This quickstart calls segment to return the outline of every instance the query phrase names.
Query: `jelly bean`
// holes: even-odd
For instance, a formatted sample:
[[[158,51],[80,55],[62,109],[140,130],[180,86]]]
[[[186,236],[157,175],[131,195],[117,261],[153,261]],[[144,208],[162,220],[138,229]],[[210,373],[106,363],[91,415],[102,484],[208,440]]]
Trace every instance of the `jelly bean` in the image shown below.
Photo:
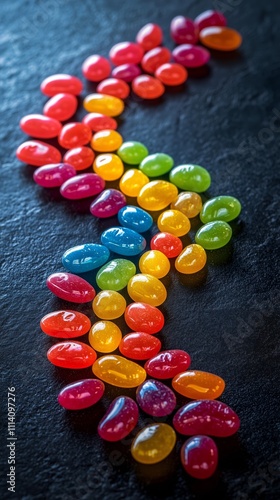
[[[145,145],[140,142],[134,141],[126,141],[128,142],[124,142],[117,152],[120,157],[125,163],[133,165],[137,165],[141,163],[141,162],[148,154],[148,150]]]
[[[82,72],[84,76],[87,80],[95,82],[99,82],[106,78],[110,75],[111,71],[111,66],[109,61],[105,58],[99,55],[95,54],[90,56],[83,62],[82,67]]]
[[[187,191],[185,192],[181,192],[175,200],[171,204],[171,209],[175,209],[180,211],[185,214],[188,218],[192,218],[197,216],[200,212],[202,207],[202,201],[200,195],[194,192]]]
[[[133,230],[139,233],[142,233],[147,231],[151,228],[153,224],[153,220],[150,214],[138,207],[129,205],[122,208],[118,213],[118,217],[119,223],[123,226]]]
[[[99,113],[89,113],[83,117],[82,122],[89,126],[90,128],[93,132],[97,132],[101,130],[109,130],[107,129],[116,130],[117,128],[117,121],[113,118],[109,116]]]
[[[121,356],[112,354],[103,356],[97,359],[92,368],[94,375],[96,376],[105,382],[114,386],[125,388],[131,388],[136,387],[144,381],[146,377],[146,371],[139,365]]]
[[[87,333],[91,327],[91,323],[88,317],[82,313],[77,311],[69,310],[61,310],[57,311],[54,311],[46,315],[42,318],[40,322],[40,326],[43,332],[53,337],[60,338],[73,338],[81,336]]]
[[[148,183],[149,183],[149,178],[144,174],[140,171],[136,169],[130,169],[125,172],[120,181],[119,186],[121,191],[126,195],[132,197],[137,197],[142,187]]]
[[[193,371],[187,371],[179,374],[174,377],[172,381],[172,386],[177,392],[190,399],[215,399],[219,397],[223,392],[225,387],[225,383],[223,379],[218,376],[211,373],[195,370]]]
[[[223,221],[215,221],[211,222],[204,225],[196,232],[195,239],[196,243],[200,245],[207,250],[214,250],[222,247],[226,245],[230,240],[232,236],[232,230],[229,224]]]
[[[112,117],[120,115],[124,109],[124,102],[120,99],[116,97],[112,96],[105,95],[105,94],[94,93],[88,95],[84,100],[83,104],[86,111],[91,112],[100,113]]]
[[[168,206],[178,195],[178,191],[175,185],[169,182],[161,180],[156,180],[150,182],[143,187],[141,189],[137,198],[137,202],[143,209],[151,211],[157,211],[162,210]],[[173,182],[173,176],[172,179]]]
[[[69,249],[63,254],[62,259],[62,263],[65,268],[69,271],[73,273],[82,273],[90,271],[99,267],[105,264],[108,260],[110,256],[109,250],[104,246],[99,244],[91,243],[87,243],[77,246],[73,247]]]
[[[128,293],[132,300],[136,302],[141,301],[145,303],[156,307],[162,304],[166,300],[167,296],[167,292],[165,286],[155,277],[151,275],[147,274],[137,274],[131,278],[128,284],[127,289]]]
[[[169,350],[163,351],[159,353],[155,356],[146,362],[144,367],[147,372],[151,377],[159,379],[167,379],[172,378],[176,375],[186,370],[190,366],[191,359],[188,353],[182,350],[175,349],[173,350]]]
[[[19,160],[25,163],[27,163],[33,166],[41,166],[49,164],[61,162],[61,154],[58,149],[51,145],[41,141],[31,140],[23,143],[17,148],[16,155]]]
[[[81,199],[94,196],[104,190],[105,184],[104,180],[96,174],[86,173],[73,177],[62,184],[60,191],[61,195],[65,198],[73,200]]]
[[[117,325],[110,321],[99,321],[94,324],[91,329],[89,335],[89,341],[92,347],[97,351],[103,353],[108,353],[112,352],[117,349],[121,341],[122,337],[122,333]]]
[[[200,166],[196,165],[179,165],[171,170],[169,178],[171,182],[181,189],[186,190],[194,191],[198,193],[206,191],[210,186],[211,182],[211,178],[209,172],[204,168]]]
[[[176,86],[181,85],[188,79],[188,74],[186,70],[183,65],[176,63],[165,63],[158,67],[155,73],[155,77],[159,79],[164,85],[171,86]]]
[[[125,320],[128,326],[133,330],[143,332],[150,334],[154,334],[159,332],[163,328],[164,324],[164,317],[161,311],[155,307],[149,304],[141,302],[135,302],[126,307],[125,313]]]
[[[108,79],[101,81],[97,87],[97,92],[117,97],[121,99],[126,99],[128,96],[130,92],[130,88],[127,83],[123,80],[115,78],[108,78]]]
[[[195,68],[200,67],[204,65],[208,62],[210,58],[210,54],[208,50],[204,48],[198,46],[194,46],[189,44],[183,44],[175,48],[172,52],[173,57],[176,62],[187,68]]]
[[[175,263],[175,267],[180,273],[185,274],[192,274],[197,272],[201,270],[206,265],[207,257],[206,253],[203,247],[197,244],[191,244],[186,246],[179,255],[176,259]]]
[[[75,95],[79,95],[83,90],[83,86],[82,81],[78,78],[74,76],[66,74],[56,74],[50,76],[43,80],[40,87],[42,93],[46,95],[51,97],[57,94],[66,93]]]
[[[82,146],[89,143],[92,137],[92,133],[90,128],[86,125],[82,123],[76,122],[72,122],[74,123],[69,123],[63,126],[58,138],[58,141],[61,146],[66,149],[69,149],[77,147]]]
[[[126,205],[126,198],[122,193],[115,189],[106,189],[93,201],[90,207],[90,212],[95,216],[99,218],[105,218],[115,216],[121,208]]]
[[[238,49],[242,43],[242,38],[240,34],[236,30],[226,27],[213,26],[202,29],[199,35],[200,42],[208,48],[223,51],[232,51]]]
[[[112,76],[116,78],[118,78],[124,81],[129,83],[133,81],[133,79],[141,74],[141,70],[138,65],[132,64],[124,64],[114,68],[112,71]]]
[[[157,68],[163,64],[167,63],[170,61],[171,57],[171,53],[169,49],[165,47],[155,47],[157,48],[152,49],[145,54],[141,62],[142,67],[145,72],[154,74]]]
[[[125,335],[122,339],[119,346],[120,351],[125,357],[136,360],[146,360],[157,354],[161,348],[161,343],[159,339],[147,333],[141,332],[132,332],[132,333]]]
[[[134,79],[132,83],[132,89],[135,94],[143,99],[155,99],[160,97],[164,93],[165,89],[163,85],[160,80],[149,75],[140,75]]]
[[[46,188],[50,188],[59,187],[66,181],[76,175],[75,169],[70,165],[66,163],[59,163],[57,164],[51,164],[40,167],[34,171],[33,177],[34,181],[39,185]]]
[[[118,318],[123,315],[126,308],[126,301],[122,295],[115,291],[109,290],[99,292],[94,299],[92,304],[93,310],[95,314],[98,318],[106,320],[110,320]]]
[[[120,42],[112,47],[109,53],[110,58],[114,65],[118,66],[125,64],[137,64],[141,62],[144,53],[143,48],[139,45],[135,43],[131,42]]]
[[[197,479],[206,479],[212,476],[217,468],[218,460],[218,452],[216,444],[210,437],[199,435],[188,439],[181,448],[181,461],[184,468],[189,475]]]
[[[125,259],[114,259],[109,262],[102,267],[98,272],[96,276],[96,281],[99,288],[103,290],[113,290],[117,291],[121,290],[126,287],[130,278],[136,274],[136,268],[133,262]]]
[[[172,19],[170,27],[170,31],[171,37],[177,44],[181,44],[188,43],[193,45],[197,43],[198,39],[199,31],[192,19],[179,15]]]
[[[167,257],[161,252],[157,250],[151,250],[144,253],[141,257],[139,261],[139,267],[141,272],[144,273],[149,274],[159,279],[167,275],[170,270],[170,263]]]
[[[111,403],[106,413],[98,425],[98,433],[102,439],[112,442],[119,441],[123,439],[134,429],[137,424],[139,416],[139,413],[137,405],[134,400],[126,396],[119,396]]]
[[[184,435],[191,435],[202,434],[220,437],[227,437],[232,435],[238,431],[240,424],[240,420],[236,413],[227,405],[217,400],[198,400],[187,404],[178,410],[173,419],[173,424],[176,431]]]
[[[113,227],[104,231],[101,236],[101,242],[110,250],[118,254],[126,256],[132,256],[137,255],[143,251],[146,246],[146,242],[145,238],[135,231],[131,229],[124,227]]]
[[[156,24],[152,23],[148,23],[139,30],[136,36],[136,42],[142,47],[144,51],[148,51],[160,45],[161,45],[163,38],[163,33],[161,27]]]
[[[155,417],[161,417],[166,416],[173,412],[176,405],[176,398],[174,392],[164,384],[157,380],[149,379],[144,382],[137,388],[136,395],[136,399],[138,404],[142,410],[146,413]]]
[[[121,159],[116,154],[108,153],[106,154],[101,154],[97,156],[94,162],[93,166],[93,170],[101,177],[106,181],[113,181],[119,179],[122,175],[124,171],[124,167]]]
[[[37,114],[31,114],[23,117],[20,121],[20,126],[21,130],[27,134],[36,138],[43,138],[47,139],[56,137],[60,132],[62,127],[61,123],[57,120],[43,115]]]
[[[225,16],[220,12],[212,10],[208,10],[203,12],[194,19],[194,22],[199,31],[207,27],[214,26],[226,26],[227,22]]]
[[[142,429],[137,435],[134,440],[131,447],[131,452],[134,459],[139,462],[145,464],[155,464],[162,461],[170,454],[174,447],[176,442],[176,435],[172,427],[167,424],[161,423],[154,423],[156,424],[151,424]]]
[[[149,177],[155,177],[163,175],[170,171],[174,164],[173,158],[165,153],[156,153],[146,157],[142,161],[139,166],[139,170],[141,171]]]
[[[70,302],[80,303],[84,303],[89,302],[93,300],[95,296],[95,291],[93,287],[86,281],[82,278],[73,274],[64,272],[51,274],[47,279],[46,284],[50,291],[58,297],[62,299],[66,300]]]
[[[200,214],[200,218],[203,223],[211,222],[215,220],[219,220],[223,221],[228,222],[238,217],[241,211],[241,205],[239,201],[235,198],[231,196],[218,196],[207,201],[203,206]]]
[[[58,403],[66,409],[71,410],[81,410],[89,407],[97,403],[102,397],[105,391],[105,387],[102,381],[95,379],[85,379],[69,384],[63,388],[60,392],[58,396]]]
[[[76,341],[64,341],[54,344],[47,352],[47,357],[50,362],[56,366],[64,368],[75,369],[80,369],[90,367],[95,361],[97,357],[96,353],[91,347],[84,343]]]
[[[115,130],[107,129],[96,132],[93,136],[91,142],[91,146],[95,151],[100,152],[109,152],[116,151],[121,145],[123,141],[122,136]]]
[[[160,231],[169,233],[179,237],[184,235],[188,233],[191,227],[188,217],[178,210],[171,209],[165,211],[158,217],[157,224]]]
[[[73,95],[68,93],[59,93],[54,96],[44,105],[43,110],[44,115],[58,120],[63,121],[70,119],[76,112],[78,106],[78,102],[77,98]]]
[[[69,150],[64,154],[63,159],[64,162],[67,162],[74,167],[76,171],[83,170],[91,166],[93,163],[95,155],[91,148],[84,146],[79,146],[81,147],[74,148]]]
[[[174,258],[179,255],[183,248],[183,244],[179,238],[169,233],[162,232],[153,236],[152,241],[151,239],[150,245],[152,250],[158,250],[163,253],[166,257],[170,258]]]

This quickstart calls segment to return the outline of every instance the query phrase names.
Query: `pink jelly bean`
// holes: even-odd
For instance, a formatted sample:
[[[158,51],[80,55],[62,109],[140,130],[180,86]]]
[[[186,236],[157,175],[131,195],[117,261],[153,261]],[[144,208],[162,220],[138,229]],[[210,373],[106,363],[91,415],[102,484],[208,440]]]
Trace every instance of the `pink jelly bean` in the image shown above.
[[[76,175],[76,171],[72,165],[65,163],[58,163],[56,164],[51,164],[43,166],[35,170],[33,177],[34,181],[39,185],[46,188],[50,188],[59,187],[66,181]]]
[[[21,161],[30,165],[39,167],[48,164],[61,162],[62,157],[60,151],[55,147],[47,143],[40,141],[34,140],[30,140],[23,143],[17,148],[16,153],[17,158]]]
[[[61,406],[69,410],[81,410],[89,407],[93,405],[99,401],[102,397],[104,393],[105,389],[103,382],[97,379],[84,379],[73,383],[69,384],[63,388],[60,392],[58,396],[58,401]]]
[[[136,398],[137,402],[142,410],[146,413],[155,417],[159,417],[166,416],[172,413],[176,405],[176,399],[175,395],[171,389],[161,382],[153,379],[150,379],[143,382],[137,389],[136,394]]]
[[[98,425],[98,432],[101,438],[108,441],[113,442],[121,440],[127,436],[135,427],[138,421],[139,415],[138,407],[134,400],[126,396],[119,396],[110,405],[106,413]]]
[[[171,22],[170,29],[170,33],[172,38],[176,43],[181,44],[187,43],[191,44],[195,44],[198,42],[199,32],[198,28],[194,23],[192,19],[182,16],[176,16]]]
[[[115,189],[106,189],[93,201],[90,207],[90,212],[95,216],[99,218],[105,218],[113,216],[117,214],[120,209],[126,205],[126,199],[124,195],[119,191]]]
[[[173,378],[177,374],[187,370],[190,365],[191,359],[188,353],[182,350],[174,349],[160,352],[155,356],[150,359],[146,362],[144,367],[148,375],[154,378],[160,379],[164,379]]]
[[[118,66],[113,69],[112,74],[113,77],[118,78],[127,82],[132,82],[134,78],[138,76],[142,73],[140,67],[134,64],[124,64],[119,66]]]
[[[67,301],[77,303],[84,303],[89,302],[93,300],[96,294],[95,289],[87,281],[80,277],[76,275],[70,273],[64,272],[54,273],[48,277],[46,282],[47,286],[52,293],[58,297]]]
[[[215,442],[209,437],[200,435],[189,438],[184,444],[181,449],[181,461],[184,468],[189,475],[198,479],[206,479],[212,476],[217,468],[218,460],[218,451]]]
[[[60,189],[60,192],[62,196],[68,199],[74,200],[81,199],[97,195],[103,190],[105,186],[105,182],[99,175],[91,173],[87,173],[85,174],[77,175],[63,183]]]
[[[203,29],[207,27],[216,26],[225,26],[227,25],[227,21],[224,15],[220,12],[212,10],[208,10],[203,12],[194,19],[194,23],[197,28],[198,28],[199,32]]]
[[[210,57],[210,52],[206,49],[198,46],[194,46],[189,44],[182,44],[175,48],[172,53],[174,60],[178,63],[188,68],[194,68],[199,67],[205,65],[209,61]]]

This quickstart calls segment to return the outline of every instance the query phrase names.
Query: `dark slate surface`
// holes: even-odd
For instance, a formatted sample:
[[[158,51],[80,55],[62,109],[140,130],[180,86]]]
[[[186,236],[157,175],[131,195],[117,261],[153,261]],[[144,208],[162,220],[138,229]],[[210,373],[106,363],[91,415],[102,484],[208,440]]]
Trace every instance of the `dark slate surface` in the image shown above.
[[[2,1],[0,38],[1,82],[1,202],[2,250],[1,305],[4,324],[1,334],[3,421],[1,448],[1,498],[34,499],[210,499],[276,499],[280,498],[279,411],[279,330],[277,326],[280,293],[277,246],[279,205],[277,182],[279,165],[280,109],[279,80],[279,1],[236,0],[183,2],[90,0]],[[232,194],[241,200],[243,207],[241,219],[233,225],[235,235],[232,246],[210,255],[207,272],[192,280],[182,279],[174,272],[165,280],[169,294],[163,309],[168,320],[161,336],[164,348],[185,348],[193,358],[192,367],[216,373],[225,378],[227,386],[221,399],[232,406],[240,415],[242,426],[236,437],[218,441],[220,456],[219,470],[212,480],[198,483],[184,474],[178,458],[178,451],[184,439],[179,438],[176,452],[164,462],[152,467],[140,466],[132,461],[129,450],[130,440],[112,445],[103,442],[96,436],[96,425],[111,399],[123,391],[107,386],[105,399],[94,408],[75,414],[66,412],[56,404],[56,394],[68,382],[81,378],[80,373],[55,368],[46,360],[46,351],[53,342],[40,331],[39,320],[46,313],[66,305],[51,295],[43,284],[49,273],[62,270],[60,261],[63,251],[76,244],[98,240],[101,230],[117,221],[97,222],[88,212],[89,202],[75,203],[62,200],[57,191],[42,190],[32,182],[33,168],[20,164],[15,158],[15,149],[25,138],[18,127],[19,118],[27,113],[40,112],[46,99],[39,93],[39,83],[52,73],[67,72],[79,75],[82,61],[92,53],[107,54],[113,43],[133,38],[140,27],[151,20],[160,23],[168,34],[170,18],[180,13],[193,17],[203,10],[215,6],[224,10],[231,26],[240,30],[244,37],[244,44],[239,52],[230,56],[214,55],[205,76],[193,75],[183,90],[169,90],[158,103],[145,103],[132,96],[120,121],[120,130],[124,138],[143,141],[151,152],[163,151],[172,155],[176,163],[197,163],[209,168],[213,181],[207,197],[220,194]],[[16,391],[16,493],[7,493],[6,403],[8,386],[14,386]],[[90,304],[78,308],[91,315]],[[151,419],[141,415],[142,425]],[[90,376],[91,370],[84,370],[83,375]],[[173,46],[166,34],[166,44]]]

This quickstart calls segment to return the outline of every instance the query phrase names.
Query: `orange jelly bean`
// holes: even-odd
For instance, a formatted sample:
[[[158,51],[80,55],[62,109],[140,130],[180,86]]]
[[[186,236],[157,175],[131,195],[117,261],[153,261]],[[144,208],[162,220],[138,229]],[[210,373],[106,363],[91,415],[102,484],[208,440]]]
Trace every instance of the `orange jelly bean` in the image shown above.
[[[82,120],[82,122],[89,126],[92,131],[96,132],[107,129],[116,130],[118,125],[116,120],[112,117],[99,113],[88,113]]]
[[[98,93],[110,95],[123,99],[127,98],[130,92],[130,88],[127,83],[123,80],[116,78],[108,78],[99,83],[97,87],[97,91]]]
[[[91,148],[85,146],[82,146],[68,150],[65,154],[63,158],[63,162],[72,165],[75,169],[77,171],[85,169],[91,166],[93,163],[95,156],[95,155]]]
[[[60,338],[73,338],[81,336],[87,333],[91,326],[91,322],[87,316],[77,311],[69,310],[58,310],[60,311],[55,311],[48,314],[43,317],[40,322],[40,326],[43,332],[50,336]]]
[[[165,63],[157,68],[155,75],[163,84],[170,86],[175,86],[183,84],[187,80],[188,76],[187,70],[181,64],[175,63]]]
[[[154,99],[160,97],[164,93],[165,89],[161,81],[149,75],[140,75],[134,79],[132,83],[132,88],[135,94],[144,99]]]
[[[50,362],[56,366],[64,368],[76,369],[80,369],[90,367],[95,361],[97,357],[96,352],[88,345],[84,343],[76,341],[63,341],[65,342],[60,342],[54,345],[49,349],[47,353],[47,357]]]
[[[202,371],[193,370],[183,372],[175,376],[172,381],[172,385],[174,389],[180,394],[188,398],[193,399],[211,399],[215,399],[219,397],[223,392],[225,387],[225,383],[222,378],[214,374]]]
[[[208,48],[223,51],[231,51],[235,50],[239,48],[242,42],[242,38],[240,34],[236,30],[223,26],[211,26],[203,29],[199,34],[200,42]]]
[[[201,270],[205,265],[207,260],[207,256],[205,251],[203,247],[197,244],[191,244],[184,248],[183,250],[176,259],[175,264],[176,270],[183,274],[192,274],[197,272]]]
[[[95,151],[100,152],[105,152],[103,153],[109,152],[116,151],[121,145],[123,141],[122,136],[115,130],[107,129],[109,130],[102,130],[94,134],[91,141],[91,146]]]

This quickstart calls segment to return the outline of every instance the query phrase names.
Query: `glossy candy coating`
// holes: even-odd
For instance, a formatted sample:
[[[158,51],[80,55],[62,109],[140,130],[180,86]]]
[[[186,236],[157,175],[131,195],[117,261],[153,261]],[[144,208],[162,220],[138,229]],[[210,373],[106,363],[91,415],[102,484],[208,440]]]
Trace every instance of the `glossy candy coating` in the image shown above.
[[[172,62],[163,64],[156,69],[155,73],[155,77],[159,79],[164,85],[171,86],[176,86],[181,85],[187,80],[188,76],[188,72],[183,65],[176,63]]]
[[[138,32],[136,36],[136,42],[142,47],[145,52],[150,50],[158,46],[162,43],[163,37],[163,33],[161,27],[158,25],[153,23],[149,23],[145,25],[138,31]]]
[[[207,201],[203,206],[200,214],[200,218],[203,223],[211,222],[215,220],[219,220],[228,222],[238,217],[241,211],[241,205],[239,201],[235,198],[231,196],[218,196]]]
[[[59,187],[66,181],[76,175],[75,169],[70,165],[66,163],[59,163],[57,164],[50,164],[37,168],[34,173],[33,176],[34,181],[39,185],[46,188],[50,188]]]
[[[96,174],[90,173],[87,173],[78,175],[69,179],[62,184],[60,191],[61,195],[65,198],[73,200],[81,199],[94,196],[100,193],[104,189],[105,185],[105,181],[101,177]]]
[[[147,149],[145,145],[140,142],[134,141],[127,141],[122,144],[117,153],[120,157],[122,161],[130,165],[139,165],[144,158],[149,154]]]
[[[112,442],[119,441],[123,439],[134,429],[137,424],[139,416],[139,413],[137,405],[134,400],[126,396],[119,396],[112,402],[98,426],[98,433],[102,439]]]
[[[59,143],[63,148],[68,149],[83,146],[89,143],[92,137],[92,133],[89,127],[83,123],[73,122],[74,123],[69,123],[63,126],[58,138]]]
[[[111,217],[117,214],[122,207],[126,205],[126,199],[124,195],[119,191],[115,189],[106,189],[93,201],[90,207],[90,212],[95,216],[99,218],[104,218]]]
[[[117,325],[110,321],[103,321],[105,320],[94,323],[92,327],[89,334],[89,342],[93,348],[95,350],[102,353],[110,353],[117,349],[119,345],[122,338],[122,334],[121,331]]]
[[[148,274],[137,274],[131,278],[128,284],[127,289],[128,293],[132,300],[136,302],[140,301],[151,305],[156,307],[161,305],[165,301],[167,297],[167,292],[165,287],[162,282],[153,276]]]
[[[161,252],[157,250],[149,250],[140,257],[139,264],[140,271],[143,273],[149,274],[155,277],[160,279],[167,275],[170,269],[170,263],[167,257]]]
[[[175,375],[184,371],[190,366],[191,359],[188,353],[182,350],[176,349],[171,350],[166,350],[159,353],[155,356],[146,362],[145,369],[150,376],[157,379],[167,379],[175,377]]]
[[[105,57],[95,54],[88,57],[83,63],[82,67],[82,71],[84,76],[87,80],[95,82],[99,82],[106,78],[110,75],[111,71],[111,66],[109,61]]]
[[[45,139],[57,137],[62,127],[61,123],[57,120],[43,115],[37,114],[31,114],[23,117],[20,121],[20,126],[21,130],[32,137]]]
[[[73,274],[65,272],[61,272],[52,274],[48,277],[46,282],[47,286],[51,292],[61,299],[66,300],[70,302],[80,303],[84,303],[92,301],[95,296],[95,291],[93,287],[86,281],[82,278]]]
[[[119,223],[123,226],[133,230],[139,233],[142,233],[147,231],[151,228],[153,224],[153,220],[150,214],[142,209],[136,206],[128,205],[120,209],[118,213],[118,217]]]
[[[178,187],[183,190],[190,191],[194,191],[198,193],[206,191],[210,186],[211,182],[211,178],[209,172],[204,168],[200,166],[196,165],[179,165],[171,170],[169,177],[170,181]]]
[[[142,47],[138,44],[131,42],[124,41],[126,42],[121,42],[114,45],[111,49],[109,53],[110,58],[114,65],[118,66],[125,64],[137,64],[141,62],[144,52]]]
[[[202,29],[199,35],[200,42],[208,48],[223,51],[232,51],[238,49],[242,43],[242,38],[240,34],[235,30],[231,28],[221,26],[213,26]]]
[[[226,26],[227,22],[225,17],[221,12],[212,10],[207,10],[198,15],[194,20],[194,22],[199,31],[207,27],[214,26]]]
[[[173,57],[176,62],[187,68],[195,68],[200,67],[204,65],[209,61],[210,57],[210,52],[206,49],[202,47],[198,46],[194,46],[189,44],[183,44],[175,48],[172,52]]]
[[[103,356],[97,359],[92,368],[94,375],[96,376],[105,382],[114,386],[125,388],[131,388],[136,387],[142,383],[146,378],[146,371],[139,365],[121,356],[112,354]]]
[[[49,164],[57,163],[61,162],[61,154],[58,149],[51,145],[41,141],[34,140],[30,140],[23,143],[17,148],[16,153],[17,158],[21,161],[29,164],[33,166],[43,166]]]
[[[150,211],[157,211],[162,210],[165,208],[177,197],[178,193],[177,187],[172,183],[166,181],[160,180],[156,180],[150,182],[143,187],[140,191],[137,200],[138,204],[144,209]]]
[[[172,19],[170,27],[170,33],[172,38],[177,44],[181,44],[188,43],[193,45],[197,43],[198,39],[199,31],[192,19],[179,15]]]
[[[126,301],[122,295],[115,291],[111,290],[103,290],[97,294],[93,301],[92,306],[94,312],[97,317],[101,319],[108,320],[112,320],[118,318],[123,315],[126,308]]]
[[[124,336],[120,342],[119,349],[122,355],[128,358],[135,360],[146,360],[157,354],[161,348],[161,344],[160,340],[156,337],[147,333],[143,332],[133,332]]]
[[[128,96],[130,92],[130,88],[127,83],[123,80],[115,78],[108,78],[99,83],[97,87],[97,91],[98,93],[102,93],[107,95],[111,95],[117,97],[121,99],[126,99]]]
[[[82,81],[78,78],[74,76],[66,74],[56,74],[50,76],[43,80],[40,87],[42,93],[46,95],[51,97],[57,94],[66,93],[75,95],[79,95],[83,90],[83,86]]]
[[[181,462],[184,468],[189,475],[197,479],[206,479],[212,476],[217,468],[218,460],[218,452],[216,444],[210,437],[199,435],[188,439],[181,448],[180,458],[181,456]]]
[[[230,240],[232,236],[232,230],[230,226],[227,222],[221,221],[215,220],[217,221],[210,222],[202,226],[197,232],[195,236],[195,240],[197,244],[201,245],[204,249],[209,250],[214,250],[222,247],[226,245]]]
[[[130,169],[126,170],[120,181],[119,186],[121,191],[126,195],[132,197],[137,197],[140,191],[143,186],[149,183],[149,179],[147,176],[137,169]]]
[[[175,266],[176,270],[183,274],[192,274],[200,271],[205,266],[207,261],[207,257],[206,253],[204,249],[201,245],[195,244],[190,244],[184,248],[177,258],[176,257]]]
[[[96,276],[96,280],[98,287],[102,290],[113,290],[117,291],[121,290],[126,287],[130,278],[136,274],[136,268],[133,262],[126,259],[115,259],[110,261],[101,268],[98,272]]]
[[[46,315],[42,318],[40,322],[40,326],[43,332],[52,337],[61,338],[73,338],[81,336],[87,333],[91,327],[91,323],[88,317],[82,313],[77,311],[69,310],[61,310],[57,311],[54,311]]]
[[[128,326],[133,330],[137,332],[144,332],[150,334],[154,334],[159,332],[163,328],[164,324],[164,317],[161,311],[155,307],[149,304],[141,302],[135,302],[129,305],[128,305],[125,311],[125,320]]]
[[[116,151],[121,145],[123,141],[122,136],[115,130],[108,129],[106,130],[102,130],[94,134],[91,141],[91,146],[95,151],[100,152],[105,152],[103,153],[109,152]]]
[[[225,387],[225,383],[222,378],[214,374],[202,371],[194,370],[190,370],[179,374],[174,377],[172,381],[172,386],[177,392],[190,399],[215,399],[219,397],[223,392]]]
[[[91,166],[94,160],[95,155],[91,148],[85,146],[81,146],[68,150],[63,157],[63,161],[67,163],[68,163],[74,167],[76,171],[78,171],[86,169]]]
[[[181,212],[173,209],[169,209],[161,213],[157,221],[157,225],[160,231],[169,233],[179,237],[184,235],[188,233],[191,227],[188,217]]]
[[[145,75],[140,75],[133,80],[132,85],[132,89],[134,93],[143,99],[155,99],[160,97],[166,91],[161,81],[149,75]]]
[[[44,115],[58,120],[63,121],[70,119],[76,112],[78,105],[78,101],[75,95],[67,93],[60,93],[50,98],[44,106],[43,111]]]
[[[122,161],[117,154],[110,153],[104,153],[106,154],[101,154],[97,156],[93,164],[93,169],[95,173],[96,173],[106,181],[113,181],[118,179],[122,176],[124,171],[124,167]]]
[[[71,248],[65,251],[62,257],[62,263],[65,268],[69,271],[73,273],[82,273],[90,271],[104,265],[108,260],[110,256],[109,250],[104,246],[99,244],[91,243],[88,243],[80,245]]]
[[[156,48],[149,50],[144,56],[141,62],[142,67],[145,72],[148,73],[154,74],[157,68],[163,64],[164,64],[169,62],[171,58],[171,53],[169,49],[165,47],[156,47]]]
[[[102,381],[95,379],[85,379],[69,384],[63,388],[60,392],[58,396],[58,403],[66,409],[71,410],[81,410],[89,407],[97,403],[102,397],[105,391],[105,387]]]
[[[50,362],[56,366],[64,368],[75,369],[81,369],[89,367],[95,362],[97,356],[95,351],[91,347],[86,344],[82,342],[76,341],[70,340],[72,341],[65,341],[57,343],[50,348],[47,352],[47,357]]]
[[[134,459],[139,462],[145,464],[155,464],[162,461],[170,454],[174,447],[176,442],[176,435],[172,427],[164,423],[154,423],[156,424],[151,424],[140,430],[133,442],[131,448],[131,452]]]
[[[176,399],[175,395],[171,389],[161,382],[153,379],[150,379],[143,382],[137,389],[136,394],[136,398],[137,402],[142,410],[146,413],[155,417],[161,417],[166,416],[173,412],[176,405]],[[150,337],[154,339],[154,337]]]
[[[164,153],[154,153],[156,154],[149,155],[141,162],[139,166],[139,170],[149,177],[157,177],[165,174],[170,171],[173,166],[174,162],[172,157]]]
[[[124,64],[114,68],[112,71],[112,76],[114,77],[122,80],[129,83],[133,81],[133,79],[141,74],[141,70],[138,65],[132,64]]]
[[[179,238],[172,234],[164,232],[155,234],[150,242],[151,250],[158,250],[163,253],[166,257],[170,258],[174,258],[178,256],[182,250],[183,246],[182,242]]]
[[[116,130],[117,128],[117,121],[113,118],[109,116],[99,113],[88,113],[83,117],[82,122],[89,126],[92,131],[94,132],[98,132],[98,131],[107,129]]]
[[[88,94],[84,100],[83,104],[86,111],[90,112],[99,113],[112,117],[120,115],[124,109],[124,102],[120,99],[116,97],[98,93]]]
[[[180,193],[177,197],[171,204],[171,209],[175,209],[180,211],[185,214],[188,218],[192,218],[197,216],[200,212],[202,207],[202,201],[200,195],[194,192],[189,191],[185,191]]]
[[[101,236],[101,242],[110,250],[118,254],[126,256],[132,256],[137,255],[143,251],[146,246],[146,242],[145,238],[135,231],[131,229],[124,227],[113,227],[104,231]]]

